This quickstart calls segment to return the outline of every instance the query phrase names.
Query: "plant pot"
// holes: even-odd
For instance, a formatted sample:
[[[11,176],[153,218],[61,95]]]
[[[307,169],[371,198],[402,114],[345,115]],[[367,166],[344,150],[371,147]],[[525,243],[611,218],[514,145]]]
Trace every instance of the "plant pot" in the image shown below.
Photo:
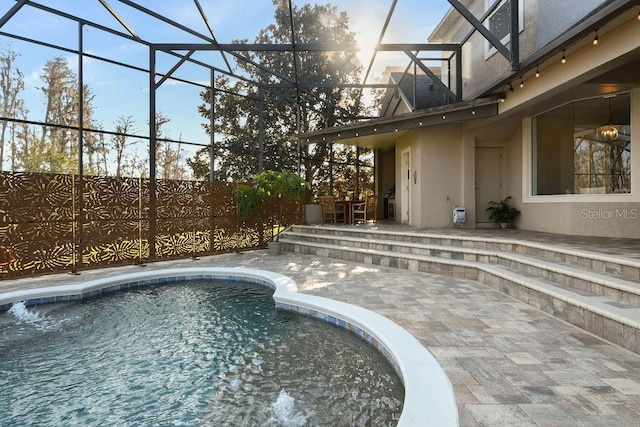
[[[501,229],[505,229],[509,228],[509,223],[504,222],[500,222],[502,223],[499,223]]]
[[[280,255],[282,246],[282,242],[276,241],[272,241],[268,242],[268,247],[269,255]]]
[[[310,225],[317,224],[322,224],[322,217],[321,208],[319,204],[306,204],[305,209],[306,217],[305,215],[306,224]]]

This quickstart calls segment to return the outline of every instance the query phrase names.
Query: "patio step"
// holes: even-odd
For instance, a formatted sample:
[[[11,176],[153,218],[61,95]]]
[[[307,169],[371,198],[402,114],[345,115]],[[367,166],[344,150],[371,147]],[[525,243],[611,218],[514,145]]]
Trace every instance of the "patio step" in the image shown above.
[[[582,269],[564,264],[559,264],[515,253],[504,252],[500,250],[470,248],[459,246],[445,246],[434,244],[426,244],[379,239],[375,240],[356,237],[335,235],[329,236],[294,231],[287,234],[288,238],[295,238],[300,241],[335,244],[366,249],[437,257],[447,259],[461,260],[494,264],[499,264],[524,273],[529,276],[543,278],[551,282],[589,292],[596,295],[605,296],[617,302],[623,302],[640,308],[640,283],[622,279],[615,275],[607,275]]]
[[[532,258],[569,266],[582,270],[587,270],[635,282],[640,282],[640,261],[633,259],[627,259],[621,256],[614,256],[571,248],[544,244],[531,241],[503,238],[491,238],[462,235],[449,235],[433,233],[415,232],[404,232],[384,230],[377,230],[370,228],[311,226],[294,226],[290,232],[303,232],[307,234],[336,235],[343,237],[356,237],[365,239],[384,240],[391,240],[403,242],[478,249],[484,249],[521,254]]]
[[[438,236],[384,231],[330,228],[329,236],[322,233],[321,227],[294,227],[281,238],[286,250],[326,257],[476,280],[632,351],[640,353],[640,282],[622,278],[622,268],[603,273],[575,265],[563,258],[559,262],[542,259],[550,258],[556,248],[533,243],[538,251],[533,257],[521,249],[530,243],[485,240],[475,237],[470,245],[468,238],[459,239],[454,236]],[[618,259],[594,253],[594,261],[616,264]],[[621,260],[625,267],[634,267],[633,260]],[[589,258],[590,254],[582,251],[580,258]],[[564,247],[560,253],[568,252]]]

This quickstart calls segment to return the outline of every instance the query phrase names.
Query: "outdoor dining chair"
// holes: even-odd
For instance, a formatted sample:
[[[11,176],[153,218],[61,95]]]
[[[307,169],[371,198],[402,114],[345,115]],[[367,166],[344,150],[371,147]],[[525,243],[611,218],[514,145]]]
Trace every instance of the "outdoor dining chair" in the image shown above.
[[[352,207],[351,214],[352,214],[351,223],[354,224],[358,221],[362,221],[365,225],[368,221],[372,221],[375,225],[377,222],[377,195],[368,195],[362,200],[354,202]]]
[[[320,196],[320,203],[322,216],[322,220],[323,224],[329,222],[333,224],[337,224],[339,222],[346,223],[346,218],[345,209],[344,205],[336,204],[333,196]]]

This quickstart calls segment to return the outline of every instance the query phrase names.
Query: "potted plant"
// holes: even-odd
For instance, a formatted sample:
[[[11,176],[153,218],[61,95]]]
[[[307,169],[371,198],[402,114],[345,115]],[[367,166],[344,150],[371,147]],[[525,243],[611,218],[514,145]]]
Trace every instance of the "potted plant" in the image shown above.
[[[489,214],[489,219],[499,224],[501,228],[509,228],[514,220],[522,213],[515,207],[511,205],[512,198],[509,196],[500,201],[489,201],[489,207],[486,209]]]
[[[253,178],[252,185],[242,184],[238,185],[235,190],[235,194],[239,215],[245,218],[257,213],[260,222],[264,224],[262,214],[265,197],[275,197],[277,201],[278,213],[278,232],[273,233],[273,240],[268,244],[272,253],[279,253],[280,249],[279,235],[280,229],[283,223],[284,213],[284,199],[288,196],[298,200],[304,195],[305,191],[310,189],[310,185],[296,174],[288,171],[279,172],[270,170],[259,173]]]

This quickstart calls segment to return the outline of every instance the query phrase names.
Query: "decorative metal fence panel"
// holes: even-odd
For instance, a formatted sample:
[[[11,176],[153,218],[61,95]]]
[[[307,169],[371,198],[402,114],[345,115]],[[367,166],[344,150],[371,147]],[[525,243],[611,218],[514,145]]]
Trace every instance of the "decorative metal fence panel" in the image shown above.
[[[153,183],[146,179],[85,176],[80,183],[78,176],[32,173],[2,172],[0,176],[0,280],[28,275],[65,271],[74,272],[84,269],[106,266],[148,262],[157,260],[240,251],[264,247],[267,241],[284,226],[305,221],[303,203],[288,199],[281,205],[277,200],[267,200],[261,214],[243,220],[238,217],[233,192],[235,184],[217,182],[158,180]],[[154,185],[156,197],[152,200],[150,190]]]

